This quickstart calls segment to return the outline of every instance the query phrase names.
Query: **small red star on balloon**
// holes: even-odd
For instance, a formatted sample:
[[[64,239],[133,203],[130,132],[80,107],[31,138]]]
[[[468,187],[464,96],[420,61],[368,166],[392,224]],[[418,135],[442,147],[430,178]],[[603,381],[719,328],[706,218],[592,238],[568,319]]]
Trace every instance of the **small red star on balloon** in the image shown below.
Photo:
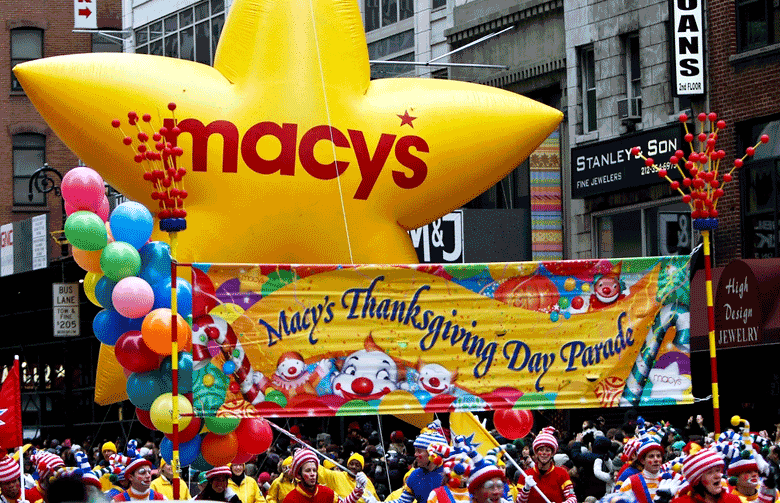
[[[406,109],[404,115],[401,115],[397,114],[397,115],[401,120],[402,121],[399,127],[401,127],[407,123],[410,127],[414,128],[412,121],[416,119],[418,117],[414,117],[409,115],[407,110]]]

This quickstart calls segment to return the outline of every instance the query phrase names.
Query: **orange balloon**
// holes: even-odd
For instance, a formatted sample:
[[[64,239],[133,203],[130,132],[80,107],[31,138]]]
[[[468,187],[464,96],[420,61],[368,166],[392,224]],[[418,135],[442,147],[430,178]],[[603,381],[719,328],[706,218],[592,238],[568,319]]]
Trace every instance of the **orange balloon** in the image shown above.
[[[145,344],[154,352],[161,355],[170,355],[172,351],[171,342],[172,317],[170,308],[159,308],[152,311],[144,318],[141,329],[142,338]],[[191,330],[189,324],[185,321],[181,315],[177,314],[177,340],[179,347],[179,351],[190,351],[191,347]]]
[[[81,268],[89,272],[100,273],[102,274],[102,270],[100,264],[100,259],[102,250],[88,251],[81,250],[75,247],[72,247],[72,253],[75,261]]]
[[[206,434],[201,443],[201,453],[205,461],[214,466],[221,466],[230,463],[236,456],[238,452],[238,438],[234,431],[224,435],[219,435],[212,433]]]

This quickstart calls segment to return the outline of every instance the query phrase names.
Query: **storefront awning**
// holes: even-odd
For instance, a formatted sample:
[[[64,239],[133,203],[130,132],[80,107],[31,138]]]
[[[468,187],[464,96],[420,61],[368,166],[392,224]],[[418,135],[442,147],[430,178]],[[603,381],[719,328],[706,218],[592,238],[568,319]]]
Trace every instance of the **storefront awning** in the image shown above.
[[[717,349],[726,349],[739,347],[760,346],[780,343],[780,257],[770,259],[754,259],[734,260],[725,267],[712,268],[712,283],[716,322],[715,333]],[[709,350],[707,310],[705,283],[705,271],[701,269],[695,273],[691,286],[691,351],[705,351]]]

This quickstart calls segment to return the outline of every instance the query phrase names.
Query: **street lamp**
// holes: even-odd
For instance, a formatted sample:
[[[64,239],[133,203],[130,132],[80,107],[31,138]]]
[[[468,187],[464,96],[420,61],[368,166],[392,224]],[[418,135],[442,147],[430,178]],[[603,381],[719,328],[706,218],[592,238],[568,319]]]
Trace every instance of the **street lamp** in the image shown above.
[[[61,192],[60,187],[63,177],[61,173],[53,168],[49,167],[48,163],[44,163],[44,165],[33,173],[30,178],[28,186],[28,198],[31,202],[34,196],[33,187],[38,193],[47,194],[52,192],[61,198]],[[61,256],[64,257],[68,255],[67,241],[55,238],[57,242],[61,245]],[[61,199],[62,211],[62,227],[64,230],[65,222],[67,217],[65,209],[64,199]],[[59,179],[59,186],[56,181],[51,175],[56,175]]]

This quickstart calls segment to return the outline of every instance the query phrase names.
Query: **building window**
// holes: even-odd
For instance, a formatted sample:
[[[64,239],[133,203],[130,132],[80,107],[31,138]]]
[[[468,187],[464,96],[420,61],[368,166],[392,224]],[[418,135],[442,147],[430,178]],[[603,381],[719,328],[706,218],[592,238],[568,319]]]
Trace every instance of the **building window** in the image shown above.
[[[639,38],[637,35],[627,36],[625,43],[626,65],[627,93],[627,98],[634,98],[641,97],[641,73],[639,52]]]
[[[431,72],[431,78],[439,79],[443,79],[445,80],[449,79],[449,68],[444,68],[438,69]]]
[[[411,62],[415,60],[415,55],[413,51],[415,43],[414,34],[414,30],[412,29],[376,41],[368,44],[369,60],[383,60],[392,61]],[[371,65],[371,79],[397,77],[408,73],[412,73],[414,69],[414,65],[392,64],[383,64],[375,63]]]
[[[135,52],[144,54],[161,55],[193,61],[212,66],[218,42],[225,20],[225,9],[224,0],[211,0],[202,2],[179,11],[162,19],[141,27],[135,30]]]
[[[665,256],[690,254],[698,238],[698,232],[693,231],[689,205],[675,201],[665,204],[654,203],[612,210],[594,214],[595,244],[595,253],[598,258],[621,258],[641,256]]]
[[[756,149],[755,156],[745,164],[740,179],[744,185],[742,190],[743,204],[744,254],[745,258],[769,258],[780,257],[780,252],[777,220],[780,216],[780,184],[780,138],[776,135],[780,134],[780,120],[759,124],[743,129],[742,146],[753,145],[762,134],[768,134],[771,142]]]
[[[44,194],[33,190],[33,201],[28,198],[29,190],[29,181],[32,174],[45,164],[45,136],[40,134],[28,133],[13,134],[12,140],[14,205],[41,205],[45,204]]]
[[[364,0],[365,25],[366,33],[380,28],[394,24],[401,20],[413,17],[414,11],[414,4],[412,0]]]
[[[18,64],[43,57],[43,30],[26,28],[11,29],[11,68]],[[11,91],[19,92],[24,91],[12,71],[11,84]]]
[[[433,10],[446,7],[447,3],[447,0],[432,0],[432,8]]]
[[[780,3],[775,0],[736,0],[737,14],[737,39],[738,51],[746,51],[774,44],[780,43]]]
[[[582,48],[580,52],[580,73],[581,95],[583,115],[583,134],[597,130],[596,113],[596,95],[595,72],[595,59],[593,46]]]

